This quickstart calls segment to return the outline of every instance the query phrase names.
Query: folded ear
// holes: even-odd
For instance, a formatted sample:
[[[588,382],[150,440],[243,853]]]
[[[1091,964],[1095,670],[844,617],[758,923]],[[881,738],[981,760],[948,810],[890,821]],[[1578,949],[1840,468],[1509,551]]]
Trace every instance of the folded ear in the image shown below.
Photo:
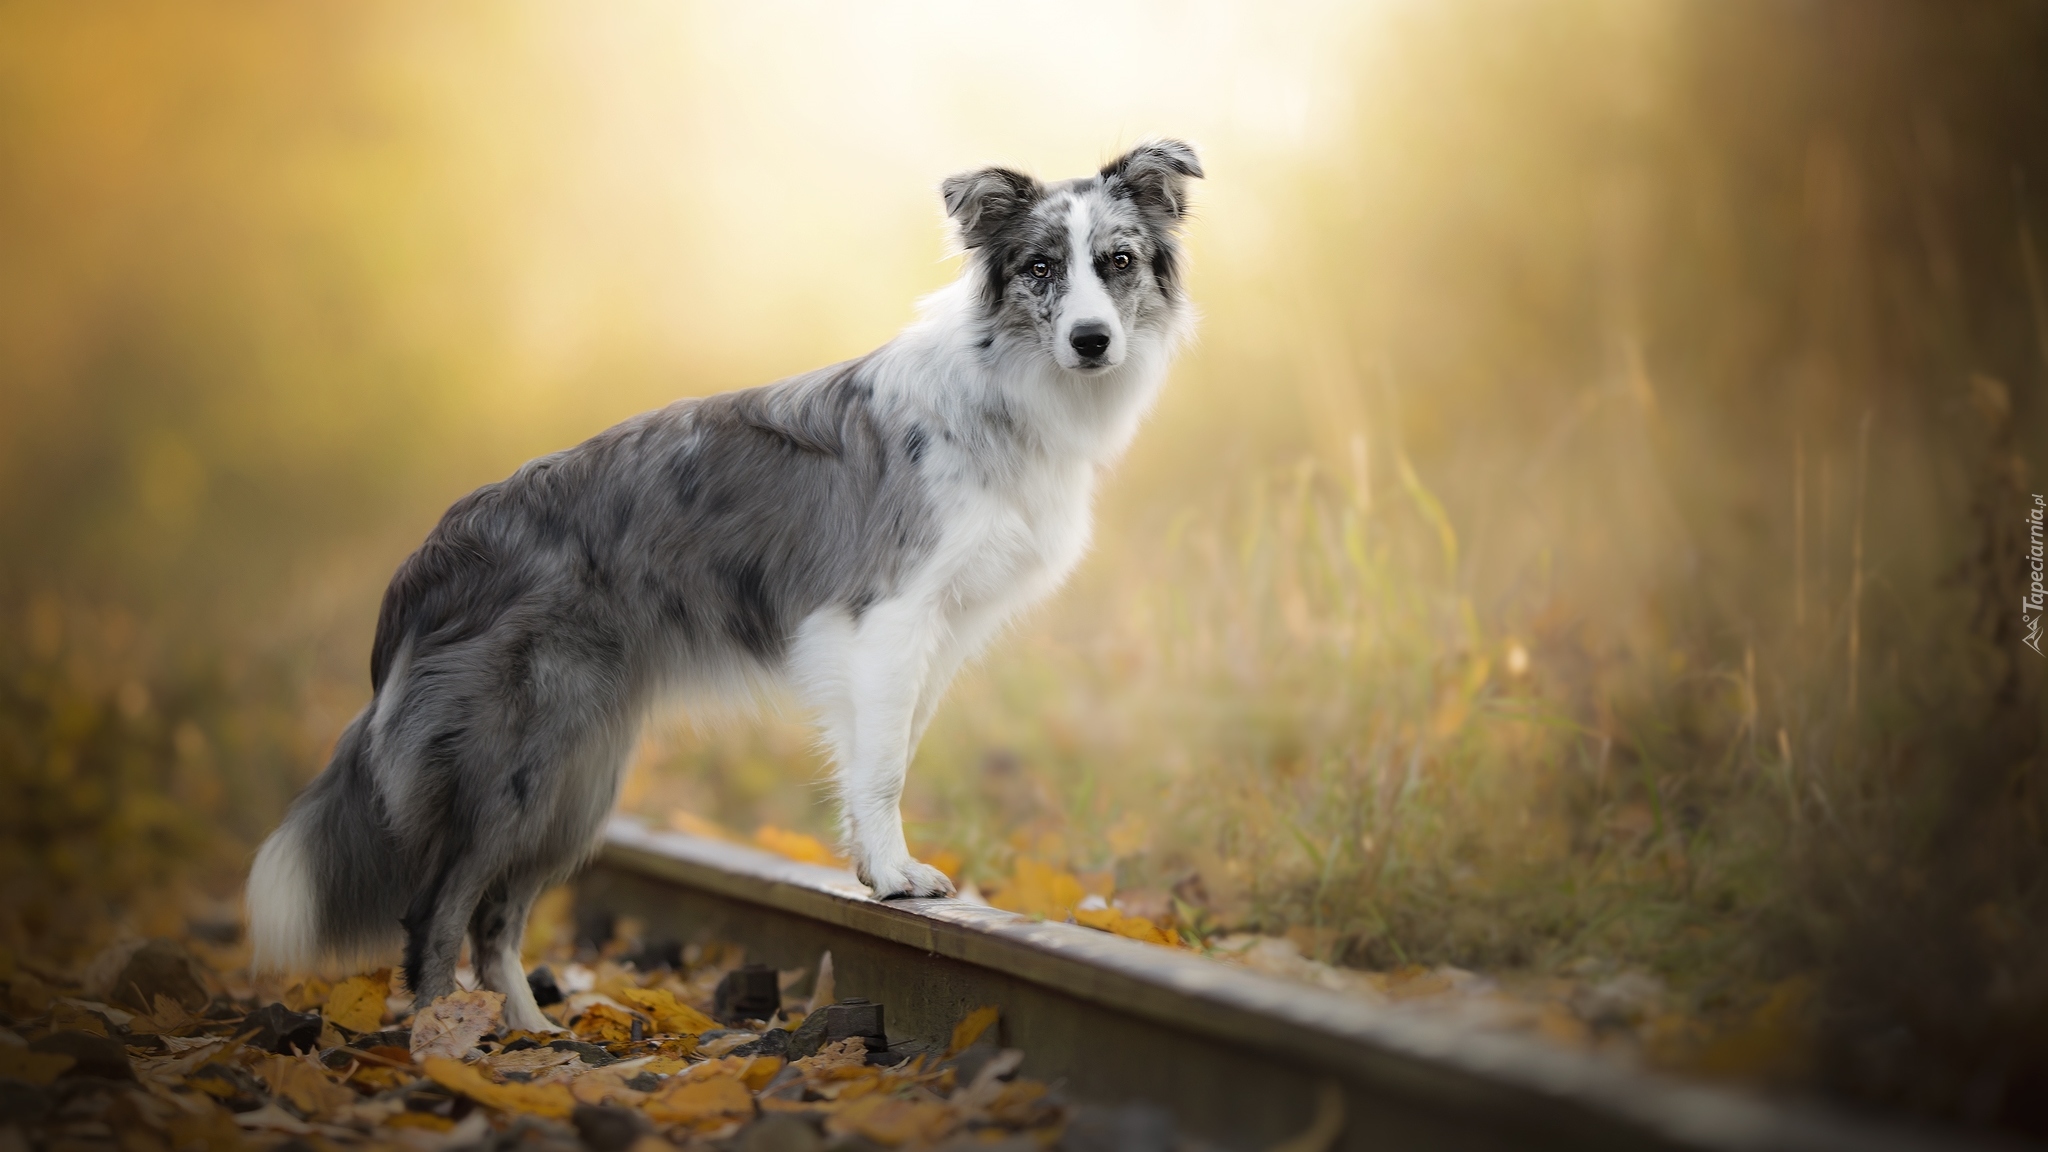
[[[1161,214],[1169,221],[1178,221],[1186,212],[1186,182],[1188,178],[1202,178],[1204,173],[1194,149],[1185,142],[1169,139],[1155,139],[1142,142],[1124,155],[1101,169],[1100,173],[1110,194],[1126,196],[1143,209]]]
[[[941,189],[947,215],[956,222],[964,246],[971,249],[981,247],[995,237],[1020,214],[1028,210],[1043,194],[1043,188],[1032,177],[1007,169],[992,167],[949,177],[942,182]]]

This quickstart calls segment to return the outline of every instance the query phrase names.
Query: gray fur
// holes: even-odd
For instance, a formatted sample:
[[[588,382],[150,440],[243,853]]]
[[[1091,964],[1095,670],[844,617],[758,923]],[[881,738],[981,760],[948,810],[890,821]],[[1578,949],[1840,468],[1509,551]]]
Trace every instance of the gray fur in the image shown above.
[[[797,625],[825,608],[854,619],[895,594],[937,547],[933,484],[1002,484],[1003,460],[1034,453],[1034,431],[997,403],[950,422],[877,397],[868,357],[753,390],[679,402],[628,421],[460,499],[396,574],[384,597],[372,653],[373,702],[347,729],[326,772],[301,795],[284,823],[304,847],[321,950],[353,956],[404,933],[406,981],[421,1004],[452,990],[457,953],[467,933],[482,966],[516,944],[535,893],[585,860],[612,803],[642,720],[658,693],[739,685],[783,675]],[[987,360],[1047,358],[1071,245],[1061,229],[1075,197],[1095,197],[1093,260],[1125,326],[1166,331],[1182,304],[1176,227],[1185,210],[1184,180],[1201,172],[1185,144],[1145,144],[1087,179],[1049,186],[1000,168],[950,178],[942,189],[980,282],[976,346]],[[939,472],[927,458],[942,438],[956,466]],[[982,475],[963,481],[960,459]],[[1034,260],[1060,266],[1033,275]]]

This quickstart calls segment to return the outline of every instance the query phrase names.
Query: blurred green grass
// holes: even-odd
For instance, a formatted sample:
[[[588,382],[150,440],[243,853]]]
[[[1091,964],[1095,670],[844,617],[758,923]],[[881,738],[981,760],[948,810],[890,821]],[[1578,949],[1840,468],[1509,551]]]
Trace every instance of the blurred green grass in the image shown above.
[[[1321,959],[1380,968],[1416,963],[1555,973],[1586,961],[1656,970],[1705,1018],[1741,1020],[1793,980],[1812,983],[1810,1076],[1861,1098],[2034,1127],[2047,1069],[2040,669],[2016,638],[2030,461],[2043,459],[2048,313],[2038,236],[2048,227],[2048,21],[2028,5],[1582,3],[1300,8],[1300,40],[1206,47],[1187,21],[1124,8],[1114,18],[1187,52],[1134,64],[1170,107],[1069,106],[982,84],[1026,26],[906,33],[890,105],[873,104],[830,32],[692,6],[573,19],[539,8],[133,6],[103,13],[30,3],[0,13],[0,702],[7,947],[60,951],[237,882],[247,854],[368,691],[362,673],[381,582],[453,497],[670,396],[747,385],[866,349],[945,275],[930,184],[955,166],[1108,149],[1132,124],[1195,135],[1211,161],[1191,239],[1203,334],[1132,454],[1106,483],[1096,550],[1074,582],[961,680],[921,750],[906,801],[915,841],[959,854],[968,879],[995,884],[1021,855],[1102,877],[1171,909],[1191,933],[1292,932]],[[654,734],[627,793],[630,808],[830,833],[815,752],[791,717]],[[1298,70],[1306,125],[1238,113]],[[849,135],[822,103],[872,121]]]

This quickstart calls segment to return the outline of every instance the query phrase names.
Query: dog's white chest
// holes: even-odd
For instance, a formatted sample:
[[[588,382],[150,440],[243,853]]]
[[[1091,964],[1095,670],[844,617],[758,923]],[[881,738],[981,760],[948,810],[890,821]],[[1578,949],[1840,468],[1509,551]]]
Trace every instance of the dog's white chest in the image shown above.
[[[946,574],[946,598],[964,610],[1012,610],[1050,593],[1072,570],[1086,550],[1090,532],[1093,467],[1084,462],[1036,468],[999,490],[979,485],[963,488],[943,518],[939,551]]]

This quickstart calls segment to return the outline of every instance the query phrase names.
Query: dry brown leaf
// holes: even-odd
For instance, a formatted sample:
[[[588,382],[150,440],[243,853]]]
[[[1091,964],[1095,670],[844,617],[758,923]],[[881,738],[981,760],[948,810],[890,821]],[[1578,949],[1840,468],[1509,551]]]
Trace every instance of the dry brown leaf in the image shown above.
[[[636,1017],[629,1012],[601,1002],[591,1004],[572,1020],[570,1026],[575,1035],[584,1040],[602,1043],[625,1042],[633,1040]]]
[[[807,834],[782,828],[769,824],[762,824],[755,832],[752,838],[755,845],[795,861],[843,868],[847,863],[820,840]]]
[[[567,1085],[559,1084],[501,1084],[491,1081],[475,1068],[456,1059],[439,1056],[427,1056],[421,1060],[427,1076],[443,1087],[463,1095],[483,1105],[505,1111],[523,1112],[565,1120],[572,1112],[577,1102]]]
[[[161,1035],[174,1035],[203,1023],[203,1018],[186,1009],[181,1003],[159,992],[154,999],[154,1009],[150,1014],[134,1016],[128,1027],[131,1032]]]
[[[314,1009],[325,1002],[332,989],[330,982],[318,977],[311,977],[291,987],[281,998],[286,1007],[295,1012],[303,1012]]]
[[[995,1006],[983,1006],[972,1011],[957,1024],[953,1030],[946,1056],[955,1055],[975,1043],[999,1018],[999,1009]]]
[[[590,1105],[615,1104],[631,1108],[636,1107],[647,1098],[648,1094],[626,1086],[622,1075],[608,1068],[578,1076],[569,1082],[570,1091],[577,1101]]]
[[[472,1051],[482,1036],[495,1031],[501,1026],[505,998],[501,993],[480,990],[455,992],[440,998],[415,1015],[411,1035],[411,1053],[416,1062],[432,1056],[460,1058]]]
[[[335,986],[327,997],[323,1011],[327,1020],[338,1027],[357,1033],[375,1032],[382,1025],[385,1009],[385,1001],[390,992],[390,973],[388,969],[375,974],[352,977]]]
[[[323,1070],[309,1058],[273,1055],[259,1060],[252,1068],[264,1081],[273,1095],[287,1101],[304,1117],[318,1119],[355,1102],[355,1093],[329,1080]]]
[[[618,988],[612,995],[630,1006],[646,1012],[653,1022],[655,1030],[660,1033],[693,1035],[718,1028],[718,1023],[706,1014],[682,1002],[669,990],[662,988]]]
[[[793,1065],[808,1076],[846,1067],[866,1067],[867,1049],[864,1038],[856,1036],[822,1046],[815,1055],[797,1060]]]
[[[664,1124],[699,1124],[710,1121],[749,1117],[754,1113],[754,1099],[746,1084],[736,1075],[727,1074],[698,1079],[679,1078],[646,1102],[642,1111],[653,1121]]]
[[[836,1134],[857,1134],[884,1146],[895,1147],[907,1144],[927,1144],[941,1139],[952,1131],[959,1121],[951,1109],[937,1102],[876,1094],[864,1097],[837,1111],[827,1122],[827,1130]]]

